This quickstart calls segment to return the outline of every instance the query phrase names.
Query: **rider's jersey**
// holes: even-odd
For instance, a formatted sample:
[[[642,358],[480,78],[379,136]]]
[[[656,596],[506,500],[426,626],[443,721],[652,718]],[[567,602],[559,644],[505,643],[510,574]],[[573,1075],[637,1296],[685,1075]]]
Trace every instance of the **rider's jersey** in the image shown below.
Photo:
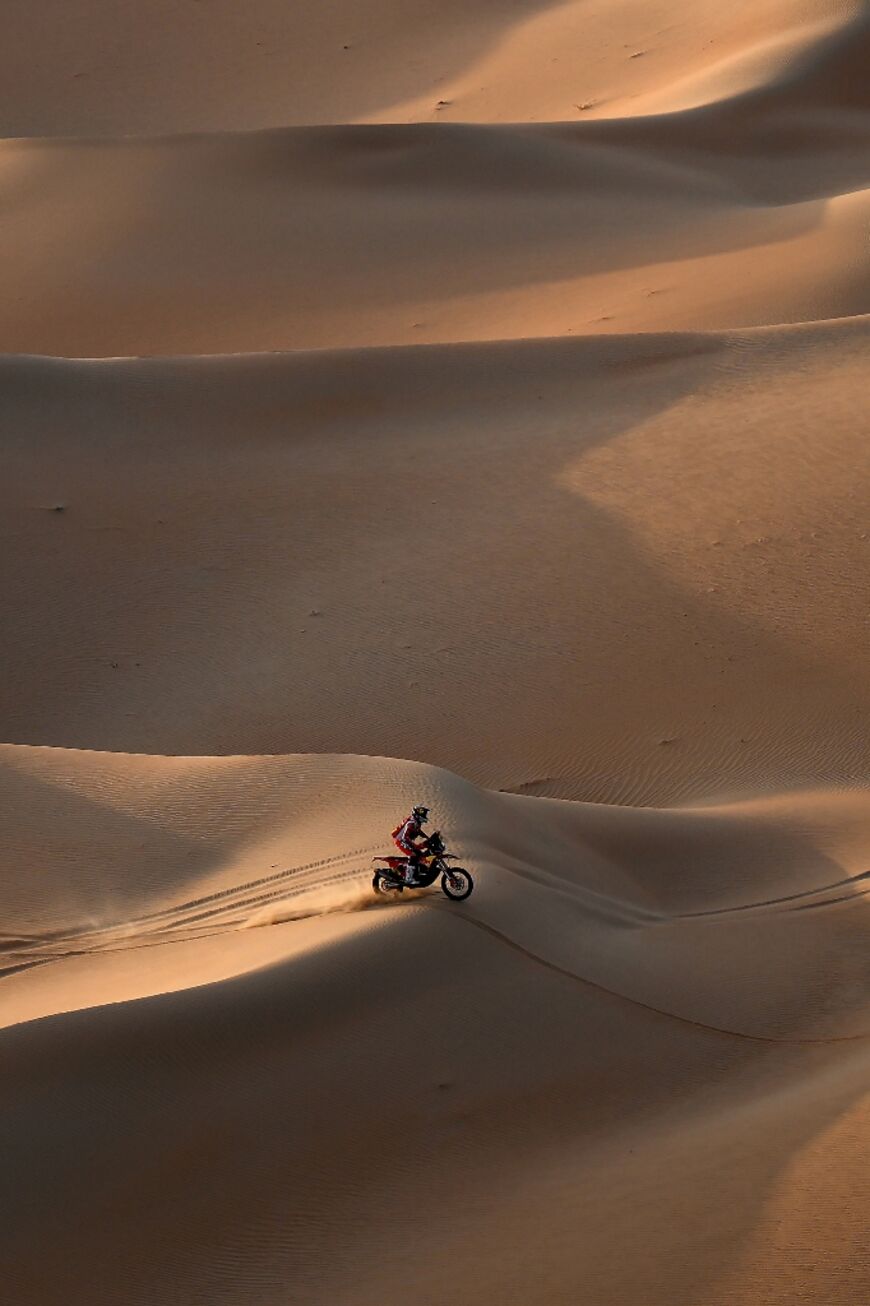
[[[392,832],[392,838],[399,849],[407,856],[416,857],[425,852],[425,848],[417,844],[416,839],[425,841],[426,837],[419,820],[412,814]]]

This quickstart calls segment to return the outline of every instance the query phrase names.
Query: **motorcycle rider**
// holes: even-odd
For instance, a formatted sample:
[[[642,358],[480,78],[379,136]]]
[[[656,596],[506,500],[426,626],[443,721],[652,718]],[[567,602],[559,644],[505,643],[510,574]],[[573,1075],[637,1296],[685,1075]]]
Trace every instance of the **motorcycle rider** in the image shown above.
[[[409,859],[404,871],[404,877],[407,884],[413,883],[421,858],[428,854],[428,839],[424,832],[423,827],[429,818],[429,808],[422,805],[416,805],[410,815],[393,831],[391,836],[399,849]]]

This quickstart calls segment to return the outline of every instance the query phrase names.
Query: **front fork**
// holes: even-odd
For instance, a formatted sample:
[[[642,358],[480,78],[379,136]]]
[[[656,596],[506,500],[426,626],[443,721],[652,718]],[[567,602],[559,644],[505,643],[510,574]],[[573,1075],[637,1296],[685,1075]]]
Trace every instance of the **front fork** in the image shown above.
[[[449,862],[438,859],[437,862],[437,873],[445,876],[452,887],[455,887],[453,874]]]

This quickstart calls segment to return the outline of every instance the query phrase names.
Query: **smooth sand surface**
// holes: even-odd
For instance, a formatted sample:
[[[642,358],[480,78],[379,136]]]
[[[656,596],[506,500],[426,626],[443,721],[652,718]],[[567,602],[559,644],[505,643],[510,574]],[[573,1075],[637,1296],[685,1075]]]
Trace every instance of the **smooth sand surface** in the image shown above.
[[[3,0],[4,41],[0,47],[0,133],[5,136],[68,136],[240,130],[323,123],[429,121],[444,117],[475,122],[539,121],[641,112],[650,96],[673,108],[761,84],[863,11],[862,0],[695,0],[689,8],[668,0],[476,0],[367,0],[299,1],[237,0],[97,0]]]
[[[870,256],[870,18],[866,4],[812,0],[622,0],[312,3],[8,1],[0,18],[0,605],[0,1081],[1,1306],[858,1306],[870,1297],[867,1213],[870,1190]],[[424,801],[478,884],[461,906],[432,891],[375,897],[370,863],[411,804]]]

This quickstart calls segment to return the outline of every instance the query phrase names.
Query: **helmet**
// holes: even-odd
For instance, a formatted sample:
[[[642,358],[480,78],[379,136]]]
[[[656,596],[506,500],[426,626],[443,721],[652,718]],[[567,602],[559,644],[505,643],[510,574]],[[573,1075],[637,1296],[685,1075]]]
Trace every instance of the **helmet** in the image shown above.
[[[419,805],[414,807],[413,814],[419,821],[426,822],[429,817],[429,808],[425,806]]]

